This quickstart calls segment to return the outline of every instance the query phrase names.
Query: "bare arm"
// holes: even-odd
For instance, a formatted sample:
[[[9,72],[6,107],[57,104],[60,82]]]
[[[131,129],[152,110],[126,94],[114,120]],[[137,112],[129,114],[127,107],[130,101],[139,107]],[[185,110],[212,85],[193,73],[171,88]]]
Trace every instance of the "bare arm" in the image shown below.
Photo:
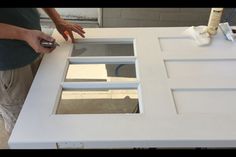
[[[26,29],[19,27],[7,24],[1,23],[0,24],[0,39],[10,39],[21,40],[26,41],[27,31]]]
[[[51,8],[42,8],[52,20],[55,24],[59,22],[61,21],[59,20],[62,20],[60,16],[56,10],[57,9]]]
[[[25,28],[20,27],[3,23],[0,23],[0,39],[4,39],[17,40],[25,41],[27,43],[38,53],[47,53],[52,51],[54,49],[49,49],[43,48],[40,44],[40,40],[43,39],[50,41],[53,41],[54,39],[40,31],[36,30],[25,29]]]
[[[85,37],[84,34],[86,32],[84,32],[82,27],[78,24],[71,23],[66,21],[60,17],[60,16],[56,10],[57,9],[51,8],[43,8],[44,12],[45,11],[55,24],[58,31],[64,38],[66,40],[68,40],[68,35],[69,35],[73,43],[75,42],[75,41],[72,31],[77,33],[82,37],[84,38]]]

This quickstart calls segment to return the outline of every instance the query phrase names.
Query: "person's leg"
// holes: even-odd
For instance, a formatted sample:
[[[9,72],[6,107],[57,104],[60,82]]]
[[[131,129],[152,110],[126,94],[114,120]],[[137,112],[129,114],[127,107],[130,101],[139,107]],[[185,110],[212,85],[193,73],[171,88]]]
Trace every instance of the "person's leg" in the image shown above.
[[[0,103],[0,111],[4,120],[6,130],[10,133],[11,133],[21,109],[24,102],[33,79],[33,77],[30,65],[24,67],[16,69],[3,71],[0,71],[0,81],[1,79],[0,88],[0,96],[1,94]]]
[[[36,73],[41,60],[41,57],[40,57],[34,61],[31,65],[27,65],[27,66],[11,70],[1,71],[0,72],[0,113],[2,116],[4,120],[5,127],[8,132],[11,133],[25,100],[32,83],[34,77]]]

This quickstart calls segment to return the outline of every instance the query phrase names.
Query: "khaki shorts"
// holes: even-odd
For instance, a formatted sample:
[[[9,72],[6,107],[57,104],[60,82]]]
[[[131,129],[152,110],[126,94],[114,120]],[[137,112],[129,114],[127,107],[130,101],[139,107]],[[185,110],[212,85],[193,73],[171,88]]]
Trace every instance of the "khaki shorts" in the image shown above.
[[[0,114],[3,118],[4,119],[5,129],[10,133],[11,133],[13,129],[17,119],[25,100],[32,83],[34,77],[36,73],[42,58],[42,54],[31,64],[20,68],[9,70],[4,71],[0,71]]]

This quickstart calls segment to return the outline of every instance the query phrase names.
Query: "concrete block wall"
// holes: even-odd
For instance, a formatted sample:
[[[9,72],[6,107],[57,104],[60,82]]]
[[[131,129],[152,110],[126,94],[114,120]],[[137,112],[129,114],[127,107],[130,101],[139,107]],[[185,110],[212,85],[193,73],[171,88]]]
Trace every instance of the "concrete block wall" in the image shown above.
[[[169,27],[188,26],[207,25],[210,13],[211,8],[103,8],[103,23],[102,27]],[[233,8],[226,8],[228,9],[224,9],[224,13],[222,19],[228,14],[232,11]],[[236,19],[236,15],[233,20],[235,24]]]

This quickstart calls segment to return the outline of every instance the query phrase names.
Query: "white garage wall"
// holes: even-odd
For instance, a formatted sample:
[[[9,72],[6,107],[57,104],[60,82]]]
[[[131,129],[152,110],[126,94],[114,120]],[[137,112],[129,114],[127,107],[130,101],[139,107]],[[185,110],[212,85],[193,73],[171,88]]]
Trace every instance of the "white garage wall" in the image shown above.
[[[97,20],[98,18],[98,8],[55,8],[60,14],[62,17],[72,19],[92,19]],[[39,9],[39,11],[41,15],[41,17],[48,17],[45,12],[41,9]]]
[[[99,8],[54,8],[58,11],[62,18],[67,19],[65,20],[74,21],[72,22],[78,23],[83,27],[99,27],[101,24],[101,9]],[[41,18],[41,21],[42,31],[50,35],[51,35],[55,26],[54,24],[45,12],[40,8],[38,8]]]

